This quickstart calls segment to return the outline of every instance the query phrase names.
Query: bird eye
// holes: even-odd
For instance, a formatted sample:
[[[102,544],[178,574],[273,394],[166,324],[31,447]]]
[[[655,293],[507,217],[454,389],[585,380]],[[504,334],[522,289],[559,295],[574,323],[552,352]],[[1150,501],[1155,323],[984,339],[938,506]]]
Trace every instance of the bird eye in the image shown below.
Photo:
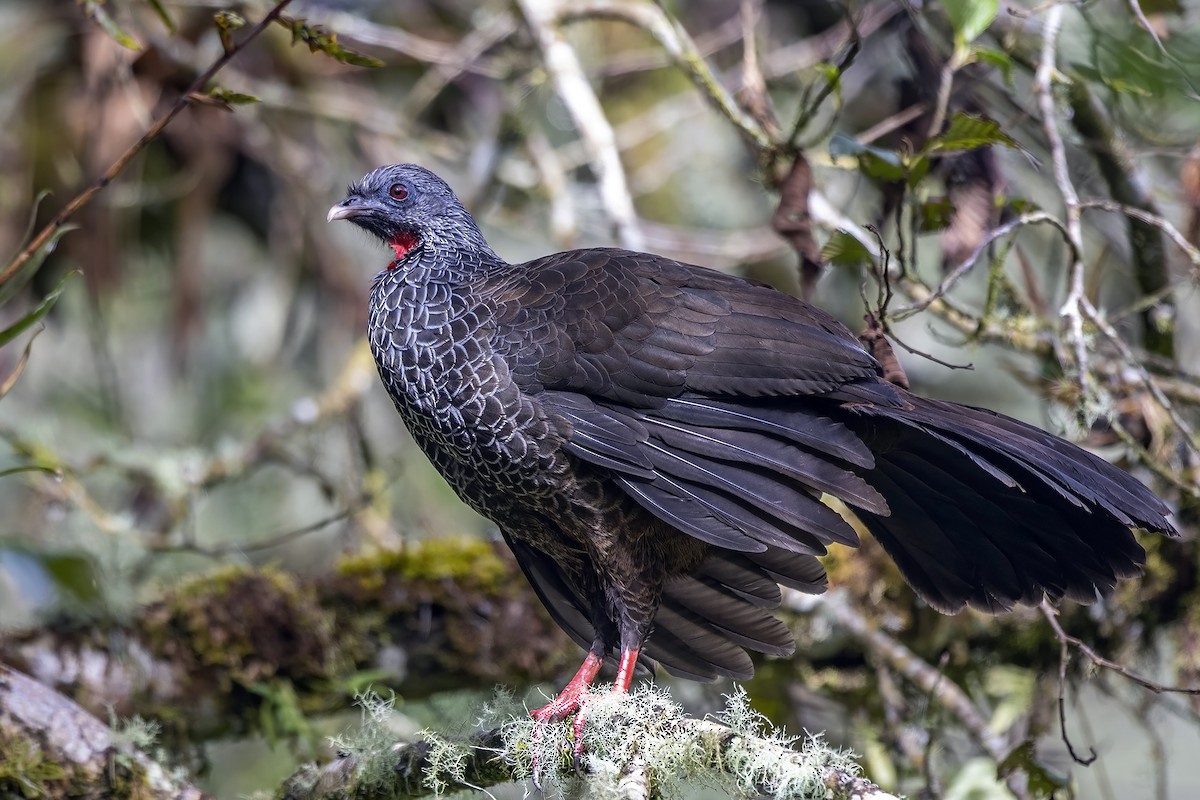
[[[407,187],[402,184],[397,183],[392,185],[389,189],[389,196],[397,201],[406,199],[409,193]]]

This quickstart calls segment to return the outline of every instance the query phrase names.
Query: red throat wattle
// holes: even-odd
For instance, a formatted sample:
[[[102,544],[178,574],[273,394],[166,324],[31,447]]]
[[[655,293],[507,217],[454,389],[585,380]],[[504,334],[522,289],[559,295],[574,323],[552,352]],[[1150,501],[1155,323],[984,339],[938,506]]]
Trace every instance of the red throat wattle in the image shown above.
[[[419,240],[416,234],[411,232],[399,232],[389,241],[389,245],[395,253],[396,257],[389,269],[394,268],[397,262],[401,260],[413,249],[418,245]]]

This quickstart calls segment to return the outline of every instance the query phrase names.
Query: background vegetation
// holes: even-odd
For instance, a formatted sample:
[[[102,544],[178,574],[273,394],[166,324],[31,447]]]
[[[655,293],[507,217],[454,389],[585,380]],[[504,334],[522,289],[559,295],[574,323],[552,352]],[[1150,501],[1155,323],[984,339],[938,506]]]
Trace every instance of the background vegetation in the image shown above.
[[[347,765],[324,738],[354,725],[353,697],[369,685],[402,701],[342,748],[361,748],[433,723],[450,734],[470,731],[493,684],[548,691],[570,674],[577,652],[545,617],[486,522],[461,507],[412,444],[378,384],[362,344],[367,286],[388,255],[349,227],[324,225],[345,184],[380,163],[415,160],[449,179],[501,254],[515,262],[563,247],[621,244],[764,279],[810,297],[857,329],[866,310],[883,320],[917,391],[1006,411],[1087,443],[1147,480],[1178,510],[1180,540],[1147,539],[1148,573],[1097,606],[944,617],[919,604],[875,545],[830,554],[831,596],[788,601],[800,652],[793,661],[763,660],[747,689],[756,709],[790,730],[824,731],[886,789],[933,797],[1194,797],[1200,790],[1200,702],[1162,687],[1200,685],[1200,549],[1196,545],[1200,328],[1195,283],[1200,263],[1200,9],[1190,0],[1029,4],[857,2],[575,0],[222,3],[163,0],[0,1],[0,253],[16,255],[0,272],[0,660],[36,678],[45,692],[0,671],[0,797],[270,793],[307,758]],[[674,684],[671,694],[695,714],[721,709],[730,685]],[[96,744],[73,762],[57,734]],[[325,771],[326,789],[355,772]]]

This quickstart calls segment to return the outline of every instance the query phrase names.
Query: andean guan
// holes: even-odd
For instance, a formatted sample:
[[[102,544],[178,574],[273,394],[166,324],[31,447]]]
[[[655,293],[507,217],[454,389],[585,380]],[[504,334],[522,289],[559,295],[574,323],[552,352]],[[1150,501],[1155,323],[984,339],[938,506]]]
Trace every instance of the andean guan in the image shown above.
[[[376,277],[370,294],[369,341],[383,382],[418,445],[463,500],[497,524],[533,588],[556,621],[589,655],[559,697],[533,715],[542,721],[570,716],[605,661],[617,662],[617,689],[628,690],[638,661],[690,679],[748,678],[754,669],[745,649],[783,656],[795,651],[789,629],[770,613],[781,602],[780,584],[816,594],[826,587],[820,556],[831,543],[857,545],[854,529],[819,499],[826,493],[852,509],[924,600],[947,614],[968,606],[990,612],[1065,596],[1086,604],[1139,570],[1145,556],[1130,527],[1174,535],[1167,506],[1130,475],[1063,439],[995,412],[918,396],[885,380],[880,366],[847,328],[816,307],[759,283],[651,254],[608,248],[573,250],[514,265],[497,256],[446,182],[422,167],[403,163],[376,169],[351,186],[327,219],[348,219],[393,247],[395,259]]]

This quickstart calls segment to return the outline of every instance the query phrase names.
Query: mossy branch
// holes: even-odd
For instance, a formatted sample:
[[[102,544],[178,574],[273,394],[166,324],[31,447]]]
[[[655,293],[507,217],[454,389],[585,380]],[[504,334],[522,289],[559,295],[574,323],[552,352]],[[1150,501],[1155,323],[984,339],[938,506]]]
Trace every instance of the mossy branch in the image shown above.
[[[150,800],[202,800],[207,796],[185,780],[180,774],[165,768],[135,746],[131,738],[114,731],[72,701],[23,674],[0,664],[0,797],[64,798],[69,797],[135,797]]]
[[[433,540],[403,552],[346,557],[335,570],[302,583],[278,570],[237,566],[206,573],[171,590],[124,621],[77,623],[61,620],[27,632],[0,635],[0,660],[21,669],[97,714],[110,707],[121,716],[137,714],[162,721],[166,735],[196,741],[252,730],[282,736],[303,734],[303,718],[341,708],[364,684],[383,682],[411,700],[450,688],[490,688],[500,682],[521,685],[557,678],[576,650],[531,596],[508,550],[477,539]]]
[[[577,775],[573,766],[573,720],[540,727],[504,694],[484,712],[484,729],[464,739],[451,740],[429,731],[413,743],[397,743],[382,738],[389,706],[368,698],[364,703],[365,725],[359,740],[339,743],[340,757],[324,767],[307,765],[285,782],[276,796],[282,800],[316,800],[421,797],[533,778],[536,768],[541,784],[570,797],[585,781],[588,796],[599,798],[684,797],[697,785],[716,786],[734,793],[782,798],[885,799],[894,797],[860,776],[850,754],[831,748],[818,737],[791,738],[771,729],[750,706],[741,689],[729,696],[726,711],[713,720],[688,718],[662,687],[644,686],[629,694],[597,692],[585,700],[583,775]]]

